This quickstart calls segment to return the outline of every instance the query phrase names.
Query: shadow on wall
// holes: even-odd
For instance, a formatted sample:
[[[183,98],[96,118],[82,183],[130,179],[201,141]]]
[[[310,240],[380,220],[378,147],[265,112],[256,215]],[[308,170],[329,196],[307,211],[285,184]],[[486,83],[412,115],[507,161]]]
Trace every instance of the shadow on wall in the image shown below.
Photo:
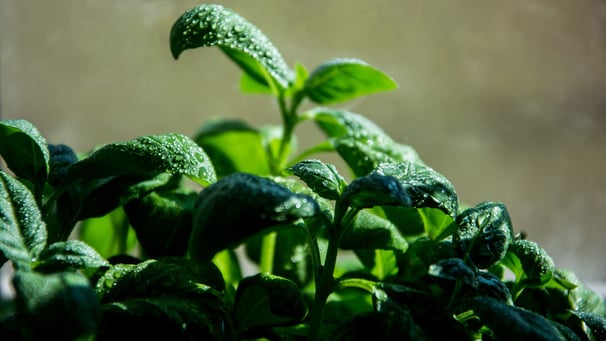
[[[376,95],[349,105],[348,109],[369,116],[399,141],[413,145],[427,163],[452,180],[462,200],[472,205],[485,200],[502,201],[508,206],[516,230],[524,230],[553,256],[558,266],[573,269],[583,280],[606,281],[603,223],[602,212],[606,212],[606,182],[602,179],[606,161],[606,6],[603,1],[542,0],[526,2],[425,1],[421,0],[358,2],[344,0],[292,2],[263,0],[254,2],[216,1],[237,11],[257,25],[269,36],[290,64],[300,61],[310,69],[332,57],[358,57],[391,74],[401,87],[395,92]],[[26,118],[38,126],[51,143],[66,143],[82,151],[101,143],[154,133],[172,131],[191,135],[204,120],[215,116],[242,117],[254,124],[279,123],[273,103],[266,97],[241,95],[238,88],[239,71],[215,49],[195,50],[183,54],[178,63],[173,61],[168,50],[168,32],[175,19],[196,2],[186,1],[134,0],[130,1],[58,0],[52,2],[1,0],[0,5],[0,115],[4,118]],[[298,133],[303,147],[318,133],[308,126]]]

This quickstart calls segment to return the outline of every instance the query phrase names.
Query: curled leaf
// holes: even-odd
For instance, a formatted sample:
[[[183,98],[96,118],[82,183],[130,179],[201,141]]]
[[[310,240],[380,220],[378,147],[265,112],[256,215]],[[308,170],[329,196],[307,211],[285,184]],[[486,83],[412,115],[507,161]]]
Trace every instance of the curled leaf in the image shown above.
[[[277,83],[280,87],[285,88],[294,80],[294,73],[287,65],[279,52],[270,41],[258,28],[230,9],[214,4],[201,4],[187,11],[174,23],[170,33],[170,44],[172,55],[176,60],[184,50],[207,46],[217,46],[238,65],[255,81],[264,86],[271,88],[271,81]]]

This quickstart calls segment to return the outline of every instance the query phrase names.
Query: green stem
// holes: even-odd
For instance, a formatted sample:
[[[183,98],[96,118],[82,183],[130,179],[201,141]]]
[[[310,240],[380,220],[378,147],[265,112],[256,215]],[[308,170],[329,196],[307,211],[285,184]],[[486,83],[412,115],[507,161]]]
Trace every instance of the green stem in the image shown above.
[[[265,273],[272,273],[273,269],[274,257],[276,240],[277,236],[277,232],[273,231],[263,237],[261,250],[262,250],[260,262],[260,272]]]
[[[316,291],[311,313],[311,318],[310,329],[307,340],[314,341],[320,340],[324,309],[329,295],[332,293],[335,287],[335,280],[333,277],[338,251],[338,240],[330,240],[328,246],[325,263],[322,269],[320,279],[316,281]]]

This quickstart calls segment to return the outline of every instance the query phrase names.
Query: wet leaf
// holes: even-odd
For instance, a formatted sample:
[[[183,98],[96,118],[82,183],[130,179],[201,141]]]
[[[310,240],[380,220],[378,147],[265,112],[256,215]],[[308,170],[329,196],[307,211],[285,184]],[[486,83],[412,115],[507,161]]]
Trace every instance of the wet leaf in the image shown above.
[[[485,202],[464,211],[457,217],[457,225],[458,227],[453,235],[453,241],[458,254],[462,257],[469,257],[474,264],[481,269],[485,269],[499,262],[504,258],[509,246],[514,239],[511,221],[506,208],[502,203],[489,202]]]
[[[606,340],[606,317],[598,315],[581,311],[573,311],[572,313],[581,319],[591,330],[592,334],[596,340]]]
[[[540,286],[545,284],[551,280],[555,269],[554,261],[536,242],[528,240],[515,240],[510,246],[502,263],[512,271],[516,276],[517,281],[529,286]]]
[[[71,270],[75,269],[98,268],[110,264],[102,257],[90,246],[79,240],[70,240],[65,242],[57,242],[52,244],[41,253],[35,269],[37,271],[50,272]]]
[[[124,210],[142,248],[148,256],[156,258],[162,256],[181,256],[185,254],[192,227],[193,204],[198,195],[196,192],[183,189],[160,189],[138,199],[133,200],[124,206]]]
[[[150,260],[134,265],[119,264],[111,267],[97,281],[96,290],[103,304],[104,311],[99,330],[102,331],[101,339],[106,340],[118,338],[145,337],[153,339],[159,335],[169,335],[176,339],[188,337],[207,339],[230,339],[233,335],[232,322],[218,291],[209,285],[216,285],[218,272],[215,267],[198,268],[196,264],[179,259],[168,258],[160,261]]]
[[[270,173],[268,156],[264,146],[262,133],[244,122],[236,120],[219,120],[205,124],[197,133],[194,141],[202,147],[212,161],[218,177],[222,177],[237,172],[245,172],[260,175],[265,175]]]
[[[172,55],[176,60],[184,50],[207,46],[217,46],[259,84],[271,88],[273,83],[282,88],[287,88],[294,79],[293,71],[287,65],[278,51],[270,41],[258,28],[236,13],[229,9],[219,5],[209,4],[203,4],[186,11],[173,25],[170,35],[170,43]]]
[[[395,177],[399,182],[406,193],[412,201],[412,207],[418,208],[422,208],[426,207],[439,209],[454,218],[456,218],[458,207],[458,199],[454,187],[445,177],[429,167],[412,162],[401,162],[397,163],[384,163],[379,165],[375,173],[382,175]]]
[[[71,166],[66,177],[71,181],[82,179],[103,178],[122,175],[154,175],[154,173],[164,172],[172,174],[183,174],[204,185],[216,182],[215,172],[210,160],[204,151],[186,136],[179,134],[165,134],[163,135],[150,135],[123,142],[118,142],[106,145],[96,150],[87,157],[79,161]]]
[[[339,174],[335,167],[331,164],[325,163],[319,160],[312,160],[300,161],[289,169],[300,178],[316,193],[322,197],[331,200],[337,200],[347,185],[344,178]]]
[[[305,87],[306,94],[312,101],[322,104],[328,104],[337,103],[352,99],[360,96],[383,91],[389,91],[397,88],[395,81],[381,71],[361,60],[348,58],[339,58],[325,62],[312,72],[306,82]]]
[[[193,259],[204,260],[210,259],[218,251],[239,245],[249,237],[255,234],[279,225],[289,224],[301,218],[312,217],[318,213],[318,205],[311,197],[294,193],[284,187],[270,180],[245,173],[237,173],[226,177],[202,191],[194,207],[193,226],[192,234],[190,238],[189,252]]]
[[[350,228],[345,230],[341,237],[340,248],[348,250],[351,249],[371,249],[394,250],[404,252],[408,249],[408,244],[404,238],[399,232],[397,228],[390,221],[381,218],[371,213],[362,210],[356,217],[355,221]]]
[[[28,180],[40,187],[43,185],[47,178],[50,156],[46,141],[35,126],[26,120],[19,119],[17,120],[6,120],[0,121],[0,156],[5,160],[6,164],[17,176]]]
[[[566,340],[561,334],[551,323],[548,319],[538,314],[513,306],[508,305],[491,298],[479,296],[472,299],[471,302],[474,312],[479,316],[480,320],[492,330],[497,338],[503,340],[543,340],[547,341],[556,340]]]
[[[239,284],[234,304],[234,316],[238,330],[240,334],[248,330],[260,327],[276,326],[301,322],[306,315],[307,310],[305,301],[298,286],[293,282],[287,279],[277,276],[269,274],[258,274],[254,276],[245,278]]]
[[[476,274],[474,270],[467,266],[463,260],[459,258],[450,258],[448,259],[441,260],[429,267],[428,274],[437,277],[454,281],[460,281],[473,287],[477,287]]]
[[[4,172],[0,171],[0,250],[4,256],[13,262],[13,266],[17,269],[26,271],[31,269],[32,261],[38,257],[46,245],[47,237],[47,230],[36,202],[31,192],[20,182]]]
[[[362,115],[344,110],[328,108],[316,108],[308,112],[309,117],[313,119],[322,131],[330,138],[334,138],[351,137],[356,139],[384,137],[389,139],[387,134],[378,126],[373,122]]]
[[[389,205],[409,207],[412,205],[412,201],[396,178],[391,176],[378,173],[371,173],[371,174],[354,180],[346,187],[337,204],[335,216],[339,210],[343,210],[347,207],[351,207],[358,209],[370,208],[376,206]]]
[[[90,287],[87,279],[77,273],[57,273],[46,275],[33,272],[24,272],[18,271],[13,280],[16,296],[18,310],[24,319],[25,325],[20,329],[27,334],[22,335],[23,339],[32,339],[75,340],[90,337],[96,330],[101,311],[99,302],[94,292]]]

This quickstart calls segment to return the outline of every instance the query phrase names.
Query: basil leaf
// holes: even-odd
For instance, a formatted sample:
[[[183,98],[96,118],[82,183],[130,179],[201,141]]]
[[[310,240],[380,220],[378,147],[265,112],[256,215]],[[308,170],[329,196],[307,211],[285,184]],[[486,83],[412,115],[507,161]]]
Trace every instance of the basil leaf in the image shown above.
[[[573,314],[579,318],[588,326],[596,340],[602,340],[606,339],[606,317],[595,314],[579,311],[572,311]]]
[[[170,35],[170,46],[173,57],[177,59],[184,50],[207,46],[217,46],[259,84],[272,88],[273,83],[283,89],[287,88],[294,78],[293,72],[287,65],[278,51],[270,41],[258,28],[236,13],[229,9],[219,5],[209,4],[203,4],[186,11],[173,25]]]
[[[236,120],[219,120],[205,124],[197,133],[194,139],[195,142],[202,147],[212,161],[218,177],[222,177],[237,172],[244,172],[261,175],[270,174],[269,161],[266,150],[263,144],[263,137],[261,132],[242,121]]]
[[[335,211],[336,216],[339,211],[343,211],[347,207],[352,207],[356,209],[361,209],[384,205],[390,205],[410,207],[412,205],[412,201],[396,178],[391,176],[377,173],[371,173],[371,174],[354,180],[346,187],[338,202]]]
[[[517,282],[523,283],[528,286],[540,286],[545,284],[551,280],[555,269],[554,261],[536,242],[528,240],[515,240],[510,246],[502,262],[507,267],[516,275]]]
[[[17,271],[13,281],[15,289],[18,312],[24,323],[21,329],[26,334],[22,335],[23,339],[31,339],[40,340],[44,339],[63,340],[87,339],[95,333],[101,312],[99,301],[91,288],[86,278],[79,274],[70,272],[45,275],[33,272],[27,272]]]
[[[277,276],[269,274],[258,274],[254,276],[245,278],[239,282],[234,304],[234,318],[237,326],[238,334],[261,327],[266,327],[301,322],[306,315],[307,310],[305,301],[298,286],[293,282],[287,279]]]
[[[209,268],[209,275],[180,260],[165,259],[161,261],[150,260],[134,265],[119,264],[111,267],[97,280],[96,289],[103,305],[104,312],[99,328],[106,339],[135,339],[140,338],[153,339],[161,335],[169,335],[176,339],[192,338],[199,339],[233,339],[233,324],[219,292],[205,283],[215,281],[216,269]]]
[[[344,231],[341,237],[340,248],[348,250],[353,249],[371,249],[394,250],[405,252],[409,245],[392,222],[365,211],[358,212],[358,214],[352,226]]]
[[[74,269],[98,268],[103,266],[107,266],[110,264],[103,258],[90,246],[79,240],[70,240],[65,242],[57,242],[52,244],[41,253],[37,264],[35,268],[36,271],[50,272],[63,271]]]
[[[513,306],[508,305],[491,298],[479,296],[471,299],[472,310],[477,314],[481,321],[492,330],[498,339],[507,340],[565,340],[557,328],[554,327],[548,319],[538,314]]]
[[[502,203],[489,202],[485,202],[464,211],[457,218],[457,223],[458,227],[453,236],[455,248],[461,257],[468,256],[473,263],[481,269],[485,269],[501,261],[505,256],[509,246],[514,239],[511,220],[506,208]]]
[[[450,258],[448,259],[441,260],[429,267],[428,274],[432,276],[454,281],[460,281],[473,287],[477,287],[476,276],[476,272],[472,269],[460,258]]]
[[[397,88],[395,81],[381,71],[361,60],[349,58],[338,58],[326,62],[322,64],[315,70],[310,75],[305,84],[305,91],[307,95],[312,101],[322,104],[328,104],[337,103],[352,99],[360,96],[382,91],[389,91]]]
[[[412,207],[419,208],[426,207],[439,209],[454,218],[456,217],[458,209],[458,199],[453,185],[445,177],[429,167],[411,162],[400,162],[398,163],[385,163],[380,165],[375,171],[377,174],[394,177],[398,180],[405,191],[412,201]]]
[[[328,164],[318,160],[304,160],[289,168],[290,171],[300,178],[316,193],[322,197],[331,200],[337,200],[347,185],[344,178],[339,174],[337,170],[332,164]]]
[[[27,271],[31,269],[32,261],[38,257],[46,245],[47,237],[47,230],[36,202],[31,192],[20,182],[0,170],[0,250],[6,258],[10,259],[17,270],[23,270]]]
[[[49,164],[50,156],[46,141],[35,126],[28,121],[19,119],[20,120],[6,120],[0,121],[0,154],[8,167],[19,177],[29,180],[39,188],[45,183],[49,169]]]
[[[318,126],[328,137],[333,138],[352,137],[359,139],[366,137],[383,137],[389,139],[388,135],[382,129],[369,119],[362,115],[344,110],[328,108],[317,108],[309,111],[307,115],[315,121]]]
[[[282,186],[270,180],[245,173],[237,173],[226,177],[202,191],[194,206],[193,221],[193,229],[190,239],[189,252],[193,259],[204,260],[210,259],[217,252],[223,249],[237,246],[250,236],[276,226],[291,223],[301,218],[312,217],[318,213],[318,205],[311,197],[294,193]]]
[[[192,191],[179,189],[159,189],[141,198],[133,200],[124,206],[124,210],[142,248],[149,257],[170,256],[181,256],[185,254],[192,227],[193,204],[198,194]]]
[[[60,144],[56,145],[50,144],[49,143],[48,148],[50,154],[49,169],[48,183],[53,186],[57,186],[64,178],[70,166],[74,163],[78,161],[78,157],[70,147],[66,145]]]
[[[102,178],[121,175],[148,175],[160,172],[166,172],[172,174],[183,174],[204,185],[212,183],[216,181],[215,171],[210,160],[204,151],[186,136],[179,134],[165,134],[144,136],[128,141],[112,143],[99,148],[87,157],[79,161],[71,166],[66,177],[72,181],[80,179]]]

